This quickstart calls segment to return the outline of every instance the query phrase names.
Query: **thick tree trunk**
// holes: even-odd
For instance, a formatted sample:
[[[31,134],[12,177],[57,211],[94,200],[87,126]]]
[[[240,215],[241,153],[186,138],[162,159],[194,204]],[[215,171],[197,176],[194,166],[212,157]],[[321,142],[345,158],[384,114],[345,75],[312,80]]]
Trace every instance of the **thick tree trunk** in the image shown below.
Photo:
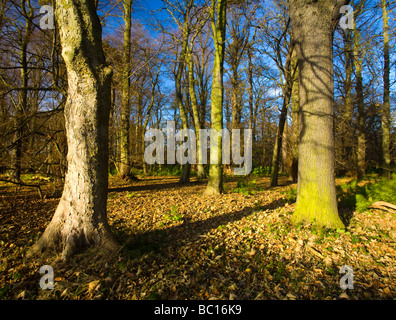
[[[212,94],[211,99],[211,129],[220,132],[223,128],[223,106],[224,90],[223,83],[224,63],[225,43],[226,17],[227,0],[212,0],[211,13],[211,22],[214,35],[215,49],[215,53],[213,71]],[[212,146],[210,152],[210,163],[208,184],[204,194],[208,195],[213,195],[223,193],[223,177],[222,154],[222,139],[220,134],[216,148]],[[216,10],[217,12],[217,20],[216,22],[215,15]],[[215,158],[217,163],[213,163]]]
[[[390,149],[390,127],[391,123],[390,118],[390,69],[389,46],[389,30],[388,19],[387,2],[386,0],[382,0],[383,24],[383,30],[384,52],[384,73],[383,77],[384,81],[383,107],[382,114],[382,140],[383,160],[383,164],[385,168],[384,174],[390,178],[390,174],[391,170],[390,166],[391,162]]]
[[[313,223],[317,225],[332,228],[345,228],[338,215],[334,168],[333,103],[333,31],[335,19],[339,17],[339,8],[347,1],[335,1],[331,0],[315,1],[290,0],[289,5],[293,34],[296,44],[298,58],[300,93],[300,130],[298,187],[296,208],[292,218],[293,224],[304,223]]]
[[[62,252],[62,258],[67,259],[79,252],[93,245],[100,245],[100,249],[109,249],[114,250],[117,246],[109,227],[106,212],[108,184],[108,135],[109,115],[111,103],[111,86],[112,70],[107,66],[102,48],[101,33],[101,27],[94,3],[88,0],[80,0],[66,3],[61,0],[57,0],[56,5],[56,15],[60,29],[60,35],[62,47],[62,55],[66,64],[68,75],[68,94],[65,110],[66,130],[68,146],[68,166],[63,193],[60,201],[52,220],[41,237],[33,248],[33,253],[51,249]]]

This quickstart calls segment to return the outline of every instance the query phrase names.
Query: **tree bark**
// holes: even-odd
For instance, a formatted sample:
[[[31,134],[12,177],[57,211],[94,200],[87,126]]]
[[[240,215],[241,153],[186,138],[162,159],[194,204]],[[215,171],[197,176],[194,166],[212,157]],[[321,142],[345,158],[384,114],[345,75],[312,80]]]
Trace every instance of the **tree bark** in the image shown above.
[[[186,110],[183,104],[182,83],[182,78],[185,66],[186,55],[188,46],[189,26],[189,16],[193,3],[189,0],[187,7],[184,17],[183,27],[182,34],[182,46],[177,67],[175,78],[175,86],[176,104],[179,109],[182,125],[182,129],[188,129],[188,123]],[[190,179],[191,165],[192,164],[188,163],[182,166],[182,174],[178,182],[181,184],[189,183]]]
[[[341,158],[345,160],[343,166],[342,166],[345,172],[351,172],[351,168],[349,164],[348,166],[349,161],[345,161],[352,155],[355,144],[353,140],[354,135],[353,124],[353,107],[354,107],[352,95],[352,90],[353,86],[352,79],[354,63],[354,60],[352,44],[352,30],[348,29],[344,31],[344,36],[345,68],[345,76],[344,89],[345,93],[344,104],[344,111],[342,116],[340,117],[341,121],[341,130],[340,134],[341,150]]]
[[[285,86],[283,92],[283,103],[280,116],[279,121],[273,154],[272,163],[272,168],[270,186],[273,187],[277,186],[278,182],[279,166],[280,161],[280,157],[283,145],[283,135],[286,121],[287,117],[287,113],[290,102],[292,91],[293,80],[292,75],[291,64],[294,45],[290,44],[284,70],[285,76]]]
[[[358,113],[357,116],[357,162],[356,166],[357,172],[357,180],[361,180],[365,173],[366,160],[366,143],[365,124],[366,120],[365,111],[363,91],[363,87],[362,66],[364,54],[361,49],[360,42],[360,34],[356,27],[356,23],[354,20],[354,61],[356,76],[356,101]]]
[[[300,110],[299,103],[299,86],[297,61],[296,50],[294,50],[292,58],[292,70],[294,70],[293,78],[292,93],[292,114],[291,137],[291,159],[289,171],[289,180],[293,182],[293,183],[297,183],[298,179],[298,150],[299,128],[299,108]]]
[[[223,110],[224,88],[223,84],[224,64],[225,42],[226,20],[227,0],[212,0],[211,11],[211,22],[214,36],[215,50],[213,73],[211,104],[211,129],[220,132],[223,128]],[[221,135],[218,139],[217,147],[211,147],[210,154],[210,161],[208,185],[205,191],[205,195],[212,195],[221,194],[223,191],[223,177],[222,154],[222,140]],[[217,12],[217,22],[215,18],[216,10]],[[217,158],[217,164],[212,162]]]
[[[382,0],[383,24],[383,30],[384,52],[384,73],[383,77],[384,85],[383,104],[382,115],[382,144],[383,156],[384,174],[390,178],[391,169],[390,166],[391,162],[390,149],[390,127],[391,123],[390,118],[390,69],[389,46],[389,30],[388,19],[387,2],[386,0]]]
[[[292,217],[293,224],[306,223],[312,223],[316,225],[331,228],[345,228],[338,214],[334,168],[334,145],[333,124],[334,110],[333,91],[334,87],[333,80],[333,34],[335,25],[339,16],[339,8],[348,2],[328,0],[318,1],[289,0],[289,5],[293,36],[296,43],[299,70],[300,110],[300,128],[298,182],[296,209]]]
[[[20,182],[22,163],[23,136],[24,134],[24,124],[25,112],[27,111],[28,95],[28,64],[27,51],[32,29],[33,9],[29,1],[21,0],[21,10],[26,23],[23,31],[20,31],[21,40],[20,59],[21,68],[20,73],[21,87],[23,88],[19,95],[19,100],[15,112],[14,126],[13,147],[11,153],[11,164],[10,179],[15,182]],[[26,5],[28,6],[28,10],[26,9]]]
[[[38,253],[52,249],[56,252],[61,252],[62,259],[69,259],[75,254],[97,244],[101,250],[107,249],[114,250],[117,246],[107,221],[106,209],[107,205],[108,179],[108,135],[109,115],[111,104],[111,87],[112,69],[107,66],[102,48],[101,27],[94,3],[88,0],[78,0],[66,2],[62,0],[56,0],[56,16],[59,27],[63,58],[67,67],[68,81],[68,95],[65,107],[66,130],[68,146],[68,166],[63,193],[60,202],[50,223],[41,237],[33,248],[32,253]]]
[[[195,83],[194,74],[194,69],[193,71],[194,65],[192,55],[192,50],[193,42],[192,40],[191,47],[187,47],[186,59],[188,67],[189,87],[189,92],[191,100],[194,121],[194,125],[196,137],[197,162],[197,180],[201,180],[205,178],[205,175],[203,163],[203,153],[202,155],[200,136],[201,122],[199,116],[198,105],[194,83]]]
[[[130,114],[131,110],[130,103],[130,61],[131,53],[130,55],[131,47],[131,22],[132,0],[123,0],[124,12],[124,17],[125,27],[124,31],[123,54],[122,90],[121,113],[120,125],[121,123],[120,134],[120,163],[119,167],[120,171],[119,174],[122,179],[128,179],[131,174],[130,139]]]

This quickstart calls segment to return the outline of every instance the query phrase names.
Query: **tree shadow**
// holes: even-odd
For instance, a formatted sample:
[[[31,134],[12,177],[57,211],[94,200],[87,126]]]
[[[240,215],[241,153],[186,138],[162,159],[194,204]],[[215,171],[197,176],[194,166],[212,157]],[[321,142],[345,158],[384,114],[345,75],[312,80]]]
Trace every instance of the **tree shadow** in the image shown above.
[[[216,216],[203,220],[193,221],[188,217],[184,217],[182,223],[162,229],[157,229],[145,232],[133,234],[129,234],[125,231],[120,231],[115,233],[117,239],[122,245],[122,251],[132,259],[136,259],[148,253],[160,254],[164,246],[171,247],[176,250],[184,245],[185,240],[191,242],[213,230],[219,227],[242,219],[250,215],[255,211],[274,210],[285,205],[286,201],[283,199],[277,199],[270,203],[259,207],[246,207],[241,210]]]
[[[125,192],[150,191],[159,190],[174,189],[178,189],[182,187],[197,186],[207,184],[207,181],[194,181],[188,183],[180,184],[179,182],[169,183],[158,183],[142,185],[141,184],[137,185],[118,187],[109,188],[108,191],[109,193],[116,192],[114,193]]]

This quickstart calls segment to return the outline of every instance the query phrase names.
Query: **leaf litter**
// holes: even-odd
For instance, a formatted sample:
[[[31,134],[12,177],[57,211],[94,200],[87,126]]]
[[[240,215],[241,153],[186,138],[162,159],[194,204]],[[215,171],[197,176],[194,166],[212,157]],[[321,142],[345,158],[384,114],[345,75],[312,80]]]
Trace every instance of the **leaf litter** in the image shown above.
[[[27,258],[27,253],[51,219],[59,199],[51,196],[41,201],[34,191],[22,188],[17,194],[12,187],[2,187],[0,199],[0,299],[222,299],[226,300],[245,299],[284,299],[288,300],[311,299],[394,299],[396,295],[396,225],[394,213],[373,209],[363,212],[352,212],[347,229],[334,231],[318,229],[311,225],[292,226],[289,221],[295,206],[286,194],[290,187],[283,181],[284,186],[268,189],[269,178],[257,178],[248,184],[250,190],[240,190],[241,184],[234,179],[226,179],[226,193],[220,196],[203,196],[206,184],[195,182],[179,187],[176,177],[145,177],[142,181],[126,184],[112,179],[109,190],[108,205],[108,218],[110,226],[121,245],[120,251],[112,257],[101,257],[92,248],[69,262],[54,258]],[[55,279],[54,290],[41,290],[39,269],[44,264],[54,267]],[[345,265],[352,266],[354,273],[354,289],[340,289],[340,268]],[[43,187],[43,194],[53,194],[53,186]]]

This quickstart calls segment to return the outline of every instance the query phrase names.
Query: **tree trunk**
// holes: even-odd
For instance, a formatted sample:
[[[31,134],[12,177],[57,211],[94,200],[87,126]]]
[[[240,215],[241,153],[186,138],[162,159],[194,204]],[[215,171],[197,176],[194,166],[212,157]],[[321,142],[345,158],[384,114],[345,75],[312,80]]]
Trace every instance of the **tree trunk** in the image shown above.
[[[182,125],[182,129],[188,129],[188,125],[187,114],[185,108],[183,104],[182,83],[182,78],[185,66],[185,62],[187,49],[188,45],[189,25],[188,19],[190,10],[191,10],[192,2],[189,2],[185,16],[183,27],[183,32],[182,36],[183,38],[182,43],[182,47],[177,68],[175,80],[175,86],[176,104],[179,109]],[[190,170],[191,163],[187,163],[182,166],[182,174],[178,182],[181,184],[189,183],[190,179]]]
[[[338,18],[340,6],[348,1],[335,1],[331,0],[315,1],[290,0],[289,5],[293,36],[296,42],[299,69],[300,111],[299,171],[296,209],[292,218],[293,224],[304,223],[313,223],[319,226],[331,228],[345,228],[338,214],[334,168],[334,157],[333,110],[334,106],[333,95],[333,31]]]
[[[225,43],[226,17],[227,0],[212,0],[211,11],[211,22],[214,36],[215,50],[213,73],[211,104],[211,129],[220,132],[223,128],[223,109],[224,89],[223,85],[224,63]],[[205,195],[213,195],[223,193],[223,181],[222,150],[222,139],[220,134],[218,140],[217,147],[211,147],[210,154],[210,161],[208,185],[205,191]],[[215,16],[216,6],[217,8],[217,22]],[[216,159],[218,163],[212,163]]]
[[[141,131],[142,151],[141,155],[142,159],[143,167],[143,172],[146,176],[147,172],[147,165],[144,157],[145,149],[145,130],[147,130],[147,128],[150,118],[150,114],[155,102],[155,88],[158,82],[160,71],[160,66],[155,76],[152,78],[151,89],[151,94],[150,103],[147,109],[147,113],[143,126],[143,130]]]
[[[365,115],[365,110],[363,96],[363,82],[362,71],[363,53],[360,46],[360,36],[359,32],[356,27],[356,23],[354,20],[354,62],[356,74],[356,94],[358,115],[357,116],[357,179],[360,180],[364,176],[365,170],[366,146],[365,123],[366,116]]]
[[[248,44],[247,49],[248,64],[247,73],[248,82],[249,108],[249,127],[252,131],[253,141],[254,143],[256,136],[256,117],[254,101],[253,84],[254,86],[253,77],[253,64],[252,59],[253,53],[252,44]]]
[[[201,122],[199,116],[198,106],[195,89],[194,84],[195,81],[194,76],[194,71],[193,69],[194,65],[192,57],[192,48],[188,47],[187,50],[186,58],[188,66],[189,88],[189,92],[191,100],[192,107],[194,120],[194,124],[196,137],[197,163],[197,180],[201,180],[205,178],[205,175],[203,161],[203,153],[202,155],[200,136]],[[194,44],[192,42],[191,46]]]
[[[391,125],[390,116],[390,69],[389,46],[389,33],[387,5],[387,0],[382,0],[383,24],[383,30],[384,52],[384,76],[383,74],[384,84],[383,106],[382,115],[382,146],[383,154],[384,174],[390,178],[391,169],[390,166],[391,162],[390,149],[390,123]]]
[[[232,71],[232,76],[231,81],[232,87],[231,100],[232,120],[232,124],[231,129],[241,129],[241,114],[242,110],[241,109],[240,98],[239,79],[238,74],[237,65],[235,65],[231,67]]]
[[[287,112],[289,105],[291,97],[292,91],[293,79],[291,73],[291,63],[294,46],[293,44],[290,44],[284,70],[285,70],[285,85],[283,93],[283,103],[280,116],[279,121],[273,154],[272,163],[272,170],[271,177],[270,186],[273,187],[277,186],[278,182],[279,165],[281,152],[282,151],[283,137],[284,130],[287,117]]]
[[[102,48],[101,33],[101,27],[94,3],[88,0],[80,0],[66,3],[62,0],[57,0],[56,5],[56,16],[59,27],[62,47],[62,55],[67,68],[68,80],[68,94],[65,110],[66,130],[68,146],[68,166],[63,193],[60,202],[50,223],[41,237],[33,248],[32,253],[52,249],[57,252],[61,251],[63,260],[70,258],[75,254],[89,247],[96,245],[100,248],[114,250],[117,246],[109,227],[106,214],[108,183],[108,135],[109,115],[111,104],[111,86],[112,70],[107,66]]]
[[[21,0],[21,10],[25,19],[25,25],[24,32],[20,30],[21,42],[20,57],[21,69],[20,73],[21,85],[22,90],[20,92],[18,104],[16,105],[14,127],[13,147],[11,153],[11,164],[10,179],[15,182],[20,182],[22,157],[24,122],[25,113],[27,110],[27,103],[28,93],[27,89],[28,85],[28,65],[27,50],[32,30],[33,9],[29,1],[28,4],[28,12],[26,9],[26,1]]]
[[[123,55],[122,89],[121,113],[120,144],[120,163],[119,167],[120,171],[119,174],[122,179],[129,179],[131,174],[130,139],[130,68],[131,35],[131,22],[132,0],[124,0],[124,16],[125,28],[124,32]]]
[[[344,38],[345,66],[345,80],[344,84],[345,98],[344,102],[345,106],[343,114],[340,118],[341,118],[341,130],[340,134],[341,148],[341,158],[344,159],[343,169],[347,172],[351,172],[351,167],[348,165],[349,161],[347,161],[353,153],[353,148],[355,144],[352,138],[354,136],[353,127],[353,106],[352,89],[353,62],[354,61],[352,43],[352,33],[350,29],[345,30]]]
[[[293,182],[293,183],[297,183],[298,179],[298,150],[299,128],[299,89],[298,70],[297,63],[298,63],[296,55],[296,50],[294,50],[292,58],[292,69],[294,73],[293,75],[292,96],[292,114],[291,137],[291,166],[289,169],[289,180]]]

